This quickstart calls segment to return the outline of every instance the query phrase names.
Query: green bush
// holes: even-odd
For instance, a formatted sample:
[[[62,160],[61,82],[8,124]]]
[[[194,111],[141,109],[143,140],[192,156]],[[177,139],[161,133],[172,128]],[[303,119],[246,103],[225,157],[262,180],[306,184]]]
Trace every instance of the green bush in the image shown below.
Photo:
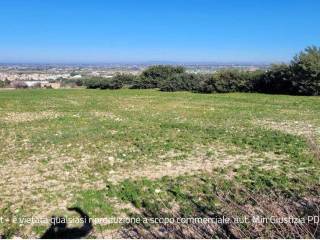
[[[103,79],[100,83],[100,89],[121,89],[123,87],[123,83],[119,81],[112,78],[107,78]]]
[[[84,85],[84,81],[87,79],[83,78],[79,78],[75,79],[69,78],[68,79],[62,78],[64,79],[60,79],[61,85],[64,86],[75,86],[79,87]]]
[[[293,77],[291,70],[289,66],[285,64],[280,64],[276,65],[272,65],[270,69],[254,81],[253,84],[254,91],[258,92],[276,94],[289,94],[294,92],[292,84],[292,75]]]
[[[176,91],[195,91],[199,89],[199,85],[201,81],[202,77],[201,75],[184,73],[179,73],[181,74],[176,74],[169,77],[164,81],[161,83],[160,90],[163,91],[173,92]]]
[[[308,47],[303,51],[296,55],[289,65],[283,64],[278,65],[274,65],[264,74],[259,79],[254,82],[254,90],[257,92],[280,94],[305,95],[320,95],[320,48],[314,47]]]
[[[147,89],[152,88],[160,88],[163,84],[163,82],[167,80],[170,77],[176,74],[180,74],[185,73],[185,69],[183,67],[179,66],[160,65],[156,65],[148,68],[142,72],[140,76],[132,87],[133,88]]]
[[[291,79],[292,83],[292,88],[293,94],[302,95],[320,95],[320,48],[313,46],[307,48],[295,56],[291,63],[290,68],[293,75]]]
[[[127,74],[120,73],[116,74],[116,75],[112,77],[112,81],[121,83],[122,85],[127,86],[132,86],[136,83],[137,79],[137,77],[136,76],[132,74]]]
[[[0,88],[10,87],[10,81],[6,79],[4,80],[0,80]]]
[[[119,89],[123,87],[123,83],[122,83],[116,79],[112,78],[93,77],[84,80],[84,84],[87,88],[92,89],[99,89],[97,88],[104,89]]]
[[[83,80],[84,85],[88,88],[91,89],[95,89],[100,88],[101,84],[102,78],[98,77],[91,77],[93,78],[88,78]]]
[[[253,89],[253,84],[254,80],[260,78],[262,73],[259,71],[252,72],[229,69],[223,70],[217,72],[212,75],[203,75],[203,79],[199,85],[198,92],[207,93],[211,93],[218,92],[216,93],[238,92],[251,92]]]

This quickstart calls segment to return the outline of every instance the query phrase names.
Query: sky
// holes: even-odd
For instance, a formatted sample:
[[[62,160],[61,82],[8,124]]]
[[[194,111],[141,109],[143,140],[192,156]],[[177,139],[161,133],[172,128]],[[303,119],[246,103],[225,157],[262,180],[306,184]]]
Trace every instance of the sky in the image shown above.
[[[297,53],[307,46],[312,45],[320,46],[320,0],[315,0],[0,0],[0,63],[88,63],[137,62],[159,61],[204,62],[287,62]]]

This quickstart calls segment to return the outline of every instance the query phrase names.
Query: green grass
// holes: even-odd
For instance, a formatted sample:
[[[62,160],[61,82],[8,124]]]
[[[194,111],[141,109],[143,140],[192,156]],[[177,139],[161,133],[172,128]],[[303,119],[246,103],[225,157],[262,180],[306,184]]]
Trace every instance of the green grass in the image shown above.
[[[319,142],[320,112],[320,97],[304,97],[239,93],[225,94],[196,94],[184,92],[166,93],[153,90],[82,90],[20,90],[0,92],[0,159],[2,179],[0,183],[0,208],[6,217],[18,210],[30,215],[49,216],[56,213],[65,214],[65,207],[76,205],[88,212],[91,217],[102,217],[115,216],[123,214],[130,215],[131,210],[117,206],[130,203],[136,208],[157,215],[176,204],[180,206],[181,214],[193,217],[199,210],[214,211],[221,208],[224,204],[218,198],[223,192],[240,204],[247,200],[246,192],[263,195],[271,191],[286,197],[318,196],[319,188],[320,164],[309,144],[310,137]],[[164,166],[174,167],[183,161],[188,161],[190,170],[167,176],[153,177],[150,171],[153,167]],[[40,234],[42,227],[34,226],[34,233],[27,232],[26,226],[10,226],[6,225],[0,225],[0,234],[9,233],[11,235]],[[199,162],[202,158],[215,163],[209,171],[192,171],[192,161]],[[229,159],[233,159],[231,165],[224,162]],[[116,183],[112,178],[116,175]]]

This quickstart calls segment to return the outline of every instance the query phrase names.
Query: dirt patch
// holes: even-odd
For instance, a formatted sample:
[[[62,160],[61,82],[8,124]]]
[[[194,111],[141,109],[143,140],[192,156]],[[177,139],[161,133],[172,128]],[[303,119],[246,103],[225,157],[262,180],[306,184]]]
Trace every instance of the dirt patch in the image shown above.
[[[91,188],[100,189],[104,187],[103,181],[90,181],[86,175],[88,157],[84,156],[80,161],[68,156],[62,156],[51,151],[51,159],[46,162],[48,155],[35,155],[28,158],[24,161],[20,162],[9,160],[0,167],[0,177],[1,202],[9,204],[12,213],[18,209],[28,206],[28,212],[36,212],[38,217],[46,217],[47,214],[58,209],[65,210],[68,205],[73,198],[76,191]],[[66,165],[72,166],[66,169]]]
[[[49,212],[59,209],[64,210],[73,198],[75,193],[79,190],[94,189],[103,189],[105,186],[106,175],[108,181],[117,182],[127,179],[135,179],[145,177],[151,179],[156,179],[166,176],[170,176],[174,177],[186,174],[193,174],[199,172],[209,172],[216,168],[227,167],[233,164],[242,164],[249,160],[256,161],[267,159],[285,158],[285,156],[266,153],[262,156],[248,151],[233,154],[227,153],[233,147],[219,146],[198,146],[187,156],[181,160],[172,160],[175,156],[180,156],[180,153],[168,152],[167,154],[158,156],[159,164],[151,164],[147,162],[143,165],[137,165],[133,167],[115,169],[108,172],[94,173],[94,179],[90,179],[91,166],[94,156],[84,154],[80,157],[76,159],[70,156],[60,153],[58,149],[48,149],[46,154],[39,154],[31,156],[22,161],[17,161],[14,159],[8,159],[2,165],[0,169],[0,186],[1,194],[0,198],[3,203],[8,203],[13,211],[30,204],[30,208],[31,212],[37,212],[41,215],[45,215]]]
[[[295,135],[302,136],[319,135],[320,133],[320,128],[308,123],[300,121],[288,121],[290,120],[280,122],[269,120],[257,120],[253,122],[257,125],[271,129],[276,130]]]
[[[157,179],[167,176],[175,177],[187,174],[193,174],[199,172],[210,172],[217,168],[225,168],[233,164],[242,164],[251,159],[254,161],[263,161],[266,159],[281,159],[286,158],[286,156],[269,153],[258,154],[248,151],[243,151],[239,153],[230,154],[226,151],[234,148],[232,151],[240,151],[240,149],[234,149],[237,147],[231,146],[228,147],[219,145],[209,147],[199,146],[194,150],[185,158],[181,160],[161,162],[161,160],[169,156],[179,156],[182,154],[178,153],[168,152],[168,154],[159,156],[160,164],[146,164],[141,166],[137,166],[133,168],[113,170],[109,172],[109,180],[112,182],[119,182],[128,179],[136,179],[140,178]]]
[[[23,160],[19,161],[13,158],[7,159],[2,165],[0,169],[0,192],[1,190],[0,203],[1,207],[9,206],[11,212],[17,214],[20,210],[37,218],[47,217],[51,214],[58,211],[64,212],[73,202],[78,191],[93,189],[98,190],[105,188],[105,180],[115,182],[119,182],[126,179],[135,179],[145,177],[151,179],[156,179],[166,176],[170,176],[174,177],[186,174],[192,174],[202,172],[209,172],[217,168],[226,168],[232,165],[241,164],[252,161],[262,161],[265,159],[286,157],[285,156],[273,155],[271,153],[259,154],[237,148],[233,146],[213,145],[215,146],[196,146],[194,150],[181,159],[182,153],[178,152],[170,151],[165,154],[161,154],[156,160],[161,162],[156,164],[151,160],[143,165],[137,165],[133,167],[121,168],[115,164],[114,169],[108,172],[97,172],[92,168],[92,164],[97,156],[85,155],[75,158],[59,151],[57,148],[48,148],[44,154],[35,154]],[[133,213],[134,207],[120,203],[116,207],[122,209],[128,209]],[[29,236],[32,232],[32,224],[22,231]],[[94,170],[94,179],[89,176]],[[106,158],[106,165],[110,160]],[[114,159],[115,163],[118,159]]]
[[[26,122],[39,120],[48,119],[53,119],[58,117],[62,115],[61,114],[56,112],[48,111],[44,112],[7,112],[5,116],[0,118],[0,121],[4,121],[9,123],[13,123]]]

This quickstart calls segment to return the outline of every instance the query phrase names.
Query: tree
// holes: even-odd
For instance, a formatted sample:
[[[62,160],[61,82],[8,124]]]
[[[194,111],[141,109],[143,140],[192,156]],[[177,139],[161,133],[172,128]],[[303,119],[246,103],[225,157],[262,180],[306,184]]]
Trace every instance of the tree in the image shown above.
[[[315,46],[311,46],[306,48],[306,49],[295,56],[291,63],[291,68],[293,75],[292,83],[295,90],[299,95],[320,95],[320,48]]]
[[[258,92],[277,94],[294,94],[295,92],[294,87],[293,89],[292,78],[293,76],[289,65],[283,64],[273,64],[270,69],[254,82],[254,90]]]

